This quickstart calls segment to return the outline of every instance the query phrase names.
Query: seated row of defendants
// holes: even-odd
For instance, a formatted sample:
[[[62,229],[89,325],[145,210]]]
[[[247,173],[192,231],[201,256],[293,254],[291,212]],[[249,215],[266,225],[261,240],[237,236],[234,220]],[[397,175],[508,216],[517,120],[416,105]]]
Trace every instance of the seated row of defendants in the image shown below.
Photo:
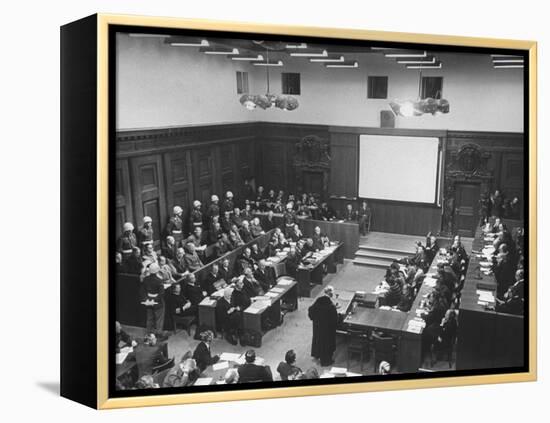
[[[173,260],[162,255],[148,256],[146,260],[142,260],[140,277],[141,303],[145,306],[147,331],[162,335],[166,320],[189,316],[197,317],[199,303],[214,292],[223,290],[223,297],[218,303],[218,325],[228,341],[235,345],[242,334],[242,312],[250,306],[252,298],[262,295],[276,284],[274,271],[268,264],[266,259],[285,249],[289,252],[285,260],[286,275],[294,276],[301,260],[311,253],[325,248],[329,241],[327,237],[323,235],[317,226],[311,238],[305,239],[297,224],[290,239],[297,242],[287,240],[280,228],[275,229],[267,246],[263,249],[256,243],[244,248],[239,256],[232,262],[226,257],[211,264],[208,271],[202,272],[199,280],[194,272],[202,267],[202,263],[191,243],[187,252],[180,248]],[[169,292],[165,292],[165,286],[169,286]]]

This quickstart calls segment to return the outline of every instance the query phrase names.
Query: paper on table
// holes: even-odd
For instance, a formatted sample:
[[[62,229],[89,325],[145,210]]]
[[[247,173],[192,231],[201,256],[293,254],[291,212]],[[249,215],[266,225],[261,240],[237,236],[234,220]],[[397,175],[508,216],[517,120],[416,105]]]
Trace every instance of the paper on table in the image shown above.
[[[214,371],[224,369],[229,367],[229,363],[226,361],[223,361],[216,363],[212,366]]]
[[[334,374],[330,373],[325,373],[320,376],[320,379],[329,378],[334,378],[335,376]]]
[[[350,371],[346,372],[346,376],[348,377],[352,377],[363,376],[363,375],[359,373],[349,372]]]
[[[281,293],[285,291],[284,288],[278,287],[272,287],[270,291],[272,292]]]
[[[122,364],[125,360],[128,354],[128,353],[121,352],[117,354],[116,355],[116,364]]]
[[[293,281],[290,279],[282,279],[278,281],[278,285],[288,286],[288,285],[292,284]]]
[[[241,355],[242,354],[234,353],[223,352],[220,356],[220,361],[237,361]]]
[[[269,297],[273,298],[278,296],[278,293],[276,292],[267,292],[265,295]]]
[[[347,368],[337,367],[333,367],[330,369],[330,373],[335,374],[343,374],[347,373]]]
[[[198,378],[194,384],[194,386],[199,386],[210,385],[212,381],[212,378],[210,377],[206,377],[204,378]]]

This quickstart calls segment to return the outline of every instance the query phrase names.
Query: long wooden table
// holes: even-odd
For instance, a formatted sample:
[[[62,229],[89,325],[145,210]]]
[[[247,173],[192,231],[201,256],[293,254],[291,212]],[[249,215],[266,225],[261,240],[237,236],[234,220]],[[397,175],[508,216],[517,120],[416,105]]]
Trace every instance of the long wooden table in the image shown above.
[[[328,236],[331,241],[338,241],[343,243],[343,256],[350,259],[354,258],[359,245],[359,232],[358,223],[341,221],[335,220],[329,221],[310,219],[299,217],[299,225],[304,235],[310,237],[314,234],[314,230],[316,226],[320,227],[322,233]],[[274,218],[275,222],[279,227],[283,227],[283,215],[279,213],[274,213]],[[264,212],[258,212],[254,214],[259,217],[263,221],[268,214]]]
[[[457,352],[456,366],[457,370],[496,368],[511,367],[519,367],[524,365],[524,316],[501,313],[488,309],[485,304],[480,304],[479,290],[492,292],[496,296],[496,282],[493,274],[487,275],[481,270],[484,259],[479,253],[490,241],[485,239],[482,228],[478,228],[472,246],[472,252],[462,291],[458,323]],[[494,307],[490,302],[487,306]]]
[[[337,268],[337,263],[343,263],[343,258],[341,252],[344,244],[340,242],[338,244],[329,246],[312,256],[315,260],[311,264],[307,265],[300,264],[297,268],[298,291],[300,296],[305,297],[311,297],[311,285],[322,285],[325,267],[326,264],[327,273],[335,273]]]

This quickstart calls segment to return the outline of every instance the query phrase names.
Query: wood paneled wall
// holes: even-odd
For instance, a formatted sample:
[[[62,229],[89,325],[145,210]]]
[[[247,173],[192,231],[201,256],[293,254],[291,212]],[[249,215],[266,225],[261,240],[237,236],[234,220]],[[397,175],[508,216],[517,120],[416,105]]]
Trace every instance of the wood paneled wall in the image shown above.
[[[116,143],[117,156],[116,165],[116,201],[116,235],[121,232],[122,224],[126,221],[132,221],[137,227],[141,226],[143,217],[147,215],[152,218],[155,232],[155,239],[159,239],[174,205],[182,206],[186,220],[192,203],[196,199],[201,200],[205,206],[210,202],[210,196],[215,193],[223,200],[223,193],[230,188],[237,197],[244,186],[244,179],[255,176],[256,169],[256,151],[255,126],[251,124],[224,124],[202,126],[118,132]]]
[[[143,216],[150,215],[154,219],[155,231],[159,235],[174,205],[181,205],[187,214],[193,200],[198,199],[207,204],[214,193],[221,197],[229,188],[239,197],[246,178],[255,178],[256,186],[262,185],[267,189],[282,189],[288,192],[296,192],[298,188],[294,166],[295,143],[305,137],[313,135],[330,141],[331,168],[328,197],[332,206],[338,211],[343,210],[347,202],[359,202],[357,181],[359,135],[364,133],[398,135],[428,135],[442,138],[446,146],[446,159],[463,144],[474,143],[490,154],[489,165],[494,175],[493,188],[499,187],[509,196],[517,196],[523,201],[523,134],[456,131],[434,131],[349,127],[331,127],[327,125],[316,125],[252,122],[248,123],[206,125],[118,132],[117,136],[116,187],[116,234],[120,232],[123,223],[129,220],[140,226]],[[370,200],[374,213],[371,230],[418,235],[424,235],[429,231],[436,232],[441,229],[441,207]]]

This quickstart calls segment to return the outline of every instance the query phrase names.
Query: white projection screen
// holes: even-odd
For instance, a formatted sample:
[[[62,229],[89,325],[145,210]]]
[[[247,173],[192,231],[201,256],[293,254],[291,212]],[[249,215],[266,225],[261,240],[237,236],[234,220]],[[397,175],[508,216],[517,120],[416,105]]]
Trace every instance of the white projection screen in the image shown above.
[[[434,137],[392,136],[384,135],[360,135],[359,156],[359,196],[363,198],[434,204],[439,204],[439,182],[441,162],[440,158],[439,139]]]

